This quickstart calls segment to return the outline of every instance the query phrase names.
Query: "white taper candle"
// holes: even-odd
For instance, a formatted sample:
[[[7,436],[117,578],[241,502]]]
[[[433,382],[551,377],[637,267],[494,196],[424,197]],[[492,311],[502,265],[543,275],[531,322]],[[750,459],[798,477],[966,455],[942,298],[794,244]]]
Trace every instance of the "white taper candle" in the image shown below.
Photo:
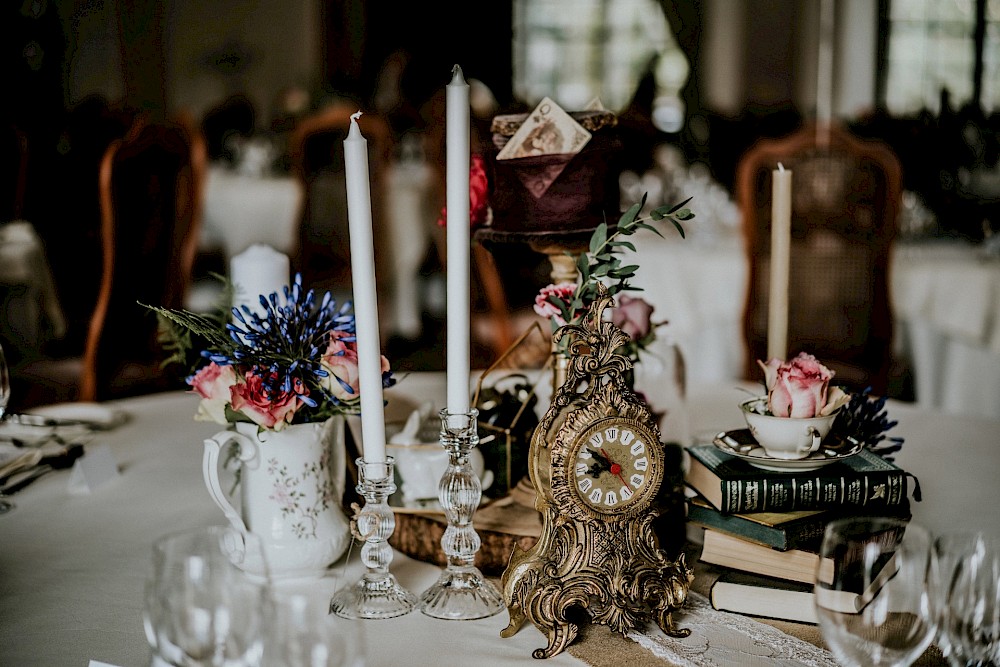
[[[460,66],[454,65],[452,81],[447,86],[446,102],[447,240],[447,407],[450,413],[467,413],[470,406],[470,162],[470,88],[464,78]]]
[[[352,115],[349,133],[344,142],[347,199],[355,318],[356,322],[361,412],[363,457],[366,462],[385,462],[385,430],[382,385],[380,339],[377,310],[376,286],[367,142],[361,133],[357,120],[362,115],[360,111]]]
[[[792,172],[779,163],[777,169],[773,170],[770,271],[767,347],[768,358],[786,359],[787,350],[789,268],[790,264]]]

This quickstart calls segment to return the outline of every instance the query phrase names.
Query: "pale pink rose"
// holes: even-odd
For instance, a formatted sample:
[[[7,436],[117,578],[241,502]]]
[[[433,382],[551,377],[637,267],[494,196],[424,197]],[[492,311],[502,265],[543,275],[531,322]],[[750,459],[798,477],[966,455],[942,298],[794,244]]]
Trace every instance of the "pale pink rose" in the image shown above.
[[[333,396],[343,402],[354,402],[360,399],[359,388],[359,379],[358,358],[356,341],[345,341],[344,338],[355,336],[344,332],[332,331],[330,335],[330,341],[321,361],[323,368],[330,374],[325,378],[321,378],[321,385]],[[385,356],[381,356],[381,370],[384,374],[390,370],[389,363]]]
[[[236,373],[230,365],[221,366],[213,362],[201,369],[188,380],[194,392],[202,397],[195,416],[196,421],[213,421],[220,424],[227,424],[225,408],[230,401],[231,394],[230,389],[237,381]]]
[[[570,281],[557,284],[551,284],[541,289],[535,299],[534,311],[545,318],[554,320],[560,326],[567,324],[562,314],[562,310],[568,307],[578,286]],[[564,304],[563,309],[549,301],[549,296],[554,296]]]
[[[634,298],[624,294],[617,297],[617,305],[612,311],[612,322],[617,326],[634,341],[640,340],[648,335],[651,329],[651,315],[654,309],[652,305],[641,298]]]
[[[829,384],[834,376],[833,372],[823,365],[812,355],[803,352],[789,362],[783,362],[773,357],[765,364],[758,359],[758,363],[765,373],[765,383],[768,393],[768,407],[771,413],[779,417],[806,418],[819,416],[827,405]],[[839,402],[844,392],[840,392],[835,398]]]
[[[264,392],[263,378],[252,370],[245,373],[244,382],[234,384],[231,388],[231,401],[233,410],[240,412],[248,417],[260,426],[278,431],[290,422],[301,403],[296,394],[308,395],[309,391],[300,380],[296,380],[294,391],[269,396]]]
[[[829,415],[850,401],[850,395],[844,392],[839,386],[829,387],[826,404],[820,412],[821,416]]]

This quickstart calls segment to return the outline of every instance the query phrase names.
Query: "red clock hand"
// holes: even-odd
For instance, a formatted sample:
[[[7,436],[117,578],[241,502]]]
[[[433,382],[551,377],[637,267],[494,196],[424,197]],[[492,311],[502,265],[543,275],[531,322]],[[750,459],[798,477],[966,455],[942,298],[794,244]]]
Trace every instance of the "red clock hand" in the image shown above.
[[[612,463],[610,470],[611,473],[618,478],[629,491],[633,491],[630,485],[627,483],[622,474],[622,467],[617,463],[612,461],[611,457],[601,448],[601,453]]]

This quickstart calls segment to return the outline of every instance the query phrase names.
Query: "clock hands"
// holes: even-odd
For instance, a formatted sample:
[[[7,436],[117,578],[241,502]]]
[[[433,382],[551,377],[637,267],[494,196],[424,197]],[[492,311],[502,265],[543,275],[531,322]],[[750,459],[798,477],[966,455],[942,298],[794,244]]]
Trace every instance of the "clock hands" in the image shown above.
[[[610,470],[610,472],[620,480],[626,489],[627,488],[631,493],[632,489],[631,486],[627,483],[622,474],[622,469],[620,465],[616,463],[612,463]],[[601,452],[604,456],[610,460],[610,458],[607,454],[602,447]]]
[[[599,451],[588,448],[588,450],[593,456],[593,460],[588,469],[588,474],[596,479],[600,477],[601,473],[605,471],[611,471],[614,464],[606,455],[603,451],[603,449]]]
[[[594,456],[594,463],[591,464],[588,471],[592,477],[598,478],[602,472],[607,471],[619,479],[622,483],[629,491],[634,491],[622,475],[622,467],[611,458],[603,448],[596,450],[588,447],[588,451]]]

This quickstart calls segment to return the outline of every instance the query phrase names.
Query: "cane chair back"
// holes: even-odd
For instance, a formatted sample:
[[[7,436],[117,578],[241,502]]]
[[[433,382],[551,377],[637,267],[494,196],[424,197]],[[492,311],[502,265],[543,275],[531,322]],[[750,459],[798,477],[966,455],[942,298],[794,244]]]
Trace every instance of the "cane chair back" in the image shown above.
[[[749,283],[743,321],[746,352],[745,379],[762,380],[762,373],[756,360],[766,360],[771,231],[772,171],[781,165],[792,170],[792,196],[787,359],[802,351],[809,352],[836,372],[835,382],[858,391],[870,386],[874,394],[885,394],[893,364],[892,344],[893,328],[888,271],[891,248],[897,233],[902,180],[900,162],[883,142],[859,139],[839,124],[825,125],[808,124],[784,138],[760,140],[745,153],[738,164],[735,182],[749,264]]]

